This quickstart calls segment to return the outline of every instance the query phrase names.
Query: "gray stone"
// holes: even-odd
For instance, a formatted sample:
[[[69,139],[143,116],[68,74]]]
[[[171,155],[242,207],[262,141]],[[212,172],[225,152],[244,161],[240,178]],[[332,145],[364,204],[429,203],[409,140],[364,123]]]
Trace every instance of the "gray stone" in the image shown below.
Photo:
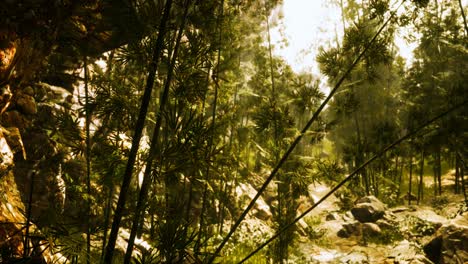
[[[383,207],[385,207],[385,205],[378,199],[374,196],[373,195],[369,195],[361,198],[356,201],[355,204],[368,203],[377,204]]]
[[[362,231],[363,235],[371,236],[380,234],[381,233],[381,229],[380,228],[377,224],[373,223],[363,223],[362,226]]]
[[[328,221],[338,220],[339,219],[339,215],[335,212],[332,212],[328,214],[327,215],[325,220]]]
[[[22,139],[21,134],[18,128],[14,127],[9,127],[11,128],[2,128],[2,131],[5,138],[10,148],[14,155],[15,154],[21,152],[23,156],[23,157],[26,161],[26,152],[23,143]]]
[[[8,167],[9,169],[13,164],[14,153],[12,152],[8,143],[2,132],[0,130],[0,170],[4,172],[8,171]]]
[[[352,215],[353,213],[354,218],[363,223],[366,222],[374,222],[381,218],[385,212],[385,205],[381,202],[374,196],[367,196],[362,198],[357,201],[355,206],[351,209]]]
[[[350,212],[352,211],[347,211],[342,217],[343,220],[348,222],[350,221],[354,221],[355,219],[352,213]]]
[[[410,211],[410,208],[403,206],[400,206],[393,208],[389,211],[393,213],[398,213],[403,212]]]
[[[366,264],[370,263],[368,255],[364,252],[358,251],[354,251],[344,256],[339,259],[339,263],[354,264]]]
[[[9,85],[4,85],[0,87],[0,114],[3,114],[7,109],[11,102],[11,100],[12,96],[13,96]]]
[[[355,219],[363,223],[366,222],[374,222],[378,220],[378,219],[382,217],[384,212],[376,208],[371,204],[365,203],[367,204],[359,204],[352,208],[351,211]]]
[[[36,103],[34,98],[31,96],[26,94],[22,94],[17,100],[16,103],[19,109],[25,114],[30,114],[30,115],[38,113],[37,112]]]
[[[343,228],[337,232],[338,237],[347,238],[351,236],[360,236],[362,233],[362,225],[360,222],[356,221],[352,222],[343,224]]]
[[[391,260],[390,263],[399,263],[420,264],[430,264],[434,263],[424,255],[422,250],[416,243],[407,241],[408,240],[403,240],[397,245],[392,249],[390,254],[387,258]]]

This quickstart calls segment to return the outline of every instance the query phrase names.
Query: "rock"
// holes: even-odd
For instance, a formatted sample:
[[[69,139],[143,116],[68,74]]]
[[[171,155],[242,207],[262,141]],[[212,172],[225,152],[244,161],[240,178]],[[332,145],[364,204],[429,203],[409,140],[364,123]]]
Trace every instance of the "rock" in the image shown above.
[[[373,195],[369,195],[361,198],[356,201],[355,204],[368,203],[378,204],[383,207],[385,207],[385,205],[378,199],[374,196]]]
[[[422,250],[416,243],[407,241],[408,240],[403,240],[391,250],[387,258],[390,263],[398,263],[421,264],[432,264],[432,262],[423,254]]]
[[[401,206],[397,207],[390,209],[390,212],[394,213],[398,213],[408,211],[410,211],[410,208],[404,206]]]
[[[27,119],[24,115],[15,110],[11,111],[8,111],[3,113],[1,118],[2,124],[5,127],[16,127],[20,129],[21,130],[30,126],[31,122],[31,121]]]
[[[0,170],[3,172],[7,171],[7,169],[13,165],[13,160],[14,154],[11,149],[3,133],[0,130]]]
[[[379,219],[376,223],[380,229],[386,229],[390,230],[398,227],[397,224],[388,222],[388,221],[383,219]]]
[[[23,93],[28,95],[30,96],[34,96],[34,90],[31,86],[27,86],[27,87],[23,89]]]
[[[460,215],[442,226],[436,233],[431,241],[424,246],[424,251],[431,260],[437,263],[446,264],[468,263],[468,212],[463,215]]]
[[[18,107],[24,114],[28,114],[32,115],[37,113],[36,103],[34,98],[32,96],[25,94],[21,94],[17,100],[16,103]]]
[[[383,216],[382,219],[383,220],[391,222],[395,222],[397,218],[397,216],[395,214],[390,211],[386,211]]]
[[[375,222],[383,216],[385,212],[385,205],[374,196],[367,196],[362,198],[357,201],[355,207],[352,208],[351,211],[355,219],[356,219],[362,223],[367,222]]]
[[[442,246],[442,240],[441,236],[437,236],[427,243],[423,248],[424,251],[427,257],[432,261],[438,263],[440,263],[441,252]]]
[[[300,219],[296,224],[296,229],[295,229],[299,234],[299,235],[303,236],[307,236],[308,234],[309,227],[307,223],[302,219]]]
[[[339,215],[335,212],[330,212],[332,213],[327,214],[325,220],[328,221],[338,220],[339,219]]]
[[[307,263],[313,264],[315,263],[319,264],[326,263],[336,263],[337,259],[341,257],[342,255],[341,253],[336,250],[324,249],[320,249],[319,252],[313,254],[310,258]]]
[[[12,94],[9,85],[5,85],[1,87],[0,88],[0,114],[3,114],[6,110],[10,104],[11,101],[9,100],[12,98]]]
[[[314,204],[323,197],[330,191],[330,187],[325,184],[317,183],[313,183],[308,186],[308,198],[309,196],[311,200],[310,202],[312,206]],[[334,194],[332,194],[315,208],[314,209],[314,214],[317,215],[325,215],[329,212],[332,211],[336,211],[340,209],[338,205],[337,206],[338,200]]]
[[[73,96],[71,92],[64,88],[47,84],[48,83],[39,82],[34,85],[34,96],[37,102],[42,103],[53,104],[68,107],[72,105],[73,100]]]
[[[344,238],[348,238],[351,236],[360,236],[362,233],[362,225],[360,222],[356,221],[354,222],[344,224],[342,229],[338,231],[337,235],[340,237]]]
[[[11,128],[2,129],[3,134],[13,154],[20,153],[22,153],[23,159],[26,159],[26,152],[23,143],[22,139],[21,134],[18,128],[14,127],[9,127]]]
[[[436,213],[431,209],[428,209],[420,208],[412,214],[414,216],[424,221],[433,224],[436,229],[440,228],[443,224],[447,222],[447,220],[445,217],[441,216]]]
[[[236,196],[237,200],[241,207],[245,207],[253,198],[257,192],[250,184],[240,184],[236,189]],[[272,214],[270,208],[263,198],[259,197],[252,211],[253,216],[264,221],[268,221],[272,218]]]
[[[7,76],[7,72],[11,67],[12,63],[14,63],[14,59],[17,49],[16,45],[18,44],[14,41],[3,41],[2,46],[0,49],[0,77],[9,77]]]
[[[370,263],[368,255],[364,252],[358,251],[354,251],[344,256],[339,259],[338,263],[355,264],[366,264]]]
[[[353,215],[350,211],[347,211],[342,217],[343,220],[348,222],[350,221],[354,221],[355,219]]]
[[[375,222],[381,229],[392,230],[398,229],[398,223],[396,215],[395,215],[391,212],[386,211],[383,217]]]
[[[377,224],[373,223],[363,223],[362,226],[362,234],[368,236],[372,236],[377,235],[381,233],[381,229],[380,228]]]
[[[405,201],[411,200],[409,201],[417,201],[417,197],[413,194],[408,192],[409,193],[407,193],[403,196],[400,198]]]
[[[258,206],[257,208],[253,210],[253,215],[257,218],[261,220],[266,221],[270,220],[272,216],[269,210],[269,208],[265,208],[265,207]]]
[[[350,236],[349,232],[348,234],[345,228],[343,228],[341,229],[337,232],[337,236],[341,238],[349,238]]]

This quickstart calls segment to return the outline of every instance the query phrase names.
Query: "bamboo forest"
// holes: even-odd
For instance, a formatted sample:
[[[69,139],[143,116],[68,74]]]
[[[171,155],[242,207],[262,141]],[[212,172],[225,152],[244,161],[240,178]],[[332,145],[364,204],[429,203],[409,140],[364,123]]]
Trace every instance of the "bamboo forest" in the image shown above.
[[[468,38],[467,0],[0,0],[0,263],[49,264],[121,264],[179,263],[186,264],[245,263],[452,264],[468,263]]]

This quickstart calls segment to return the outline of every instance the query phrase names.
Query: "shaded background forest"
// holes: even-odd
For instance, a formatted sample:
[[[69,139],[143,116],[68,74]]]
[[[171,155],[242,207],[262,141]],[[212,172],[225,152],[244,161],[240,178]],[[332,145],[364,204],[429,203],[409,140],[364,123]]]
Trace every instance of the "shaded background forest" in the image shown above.
[[[455,170],[455,186],[450,192],[466,196],[463,174],[466,170],[468,138],[467,77],[467,27],[462,1],[433,1],[345,0],[333,2],[342,14],[343,38],[322,46],[317,57],[321,76],[294,72],[286,62],[272,54],[269,14],[281,1],[206,1],[184,0],[151,1],[101,0],[73,1],[23,1],[0,2],[1,172],[1,229],[2,263],[15,260],[44,261],[44,257],[75,263],[202,263],[239,261],[235,256],[248,254],[269,237],[249,237],[249,230],[242,229],[241,220],[262,217],[263,212],[255,201],[260,197],[271,214],[266,221],[273,230],[282,232],[257,258],[282,263],[287,259],[298,236],[293,228],[285,229],[297,216],[297,211],[312,184],[319,183],[335,186],[369,159],[378,155],[373,162],[358,171],[336,194],[343,210],[349,209],[356,198],[372,194],[390,206],[405,203],[427,203],[442,194],[442,177],[450,168]],[[402,29],[409,29],[408,41],[417,43],[413,62],[407,67],[394,42],[395,34]],[[401,137],[416,130],[420,133],[386,152],[381,151]],[[455,107],[452,111],[421,129],[428,120]],[[323,92],[323,83],[332,88],[332,98]],[[244,196],[250,185],[254,188],[253,195]]]

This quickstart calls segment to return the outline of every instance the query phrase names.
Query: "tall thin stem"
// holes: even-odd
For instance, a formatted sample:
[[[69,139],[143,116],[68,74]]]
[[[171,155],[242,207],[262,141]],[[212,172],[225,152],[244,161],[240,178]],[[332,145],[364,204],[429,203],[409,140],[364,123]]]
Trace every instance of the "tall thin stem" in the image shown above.
[[[91,148],[90,143],[90,128],[91,118],[89,106],[89,93],[88,80],[89,82],[88,68],[87,55],[84,58],[84,77],[85,99],[85,129],[86,137],[85,141],[86,147],[86,176],[87,204],[87,208],[86,231],[86,263],[90,264],[91,244],[91,234],[90,228],[91,208],[91,169],[90,152]]]
[[[465,36],[468,36],[468,27],[466,17],[462,3],[462,1],[460,0],[458,0],[458,2],[461,12],[463,19],[465,31]]]
[[[266,18],[267,32],[268,48],[269,52],[270,68],[270,74],[271,80],[272,86],[271,84],[272,90],[272,97],[273,101],[275,98],[275,87],[274,70],[273,58],[272,53],[272,49],[270,31],[269,18],[267,13]]]
[[[137,205],[134,214],[131,232],[130,235],[124,260],[124,264],[129,264],[130,262],[136,235],[139,228],[140,221],[140,217],[144,218],[145,206],[147,200],[149,187],[152,180],[152,164],[157,154],[157,150],[160,130],[162,122],[163,112],[167,103],[169,95],[169,91],[172,79],[173,73],[177,58],[179,48],[185,26],[188,13],[190,0],[186,0],[184,14],[178,33],[168,72],[160,102],[155,128],[154,128],[149,152],[150,152],[146,162],[146,166],[140,191],[138,197]]]
[[[221,54],[222,28],[221,24],[224,11],[224,0],[222,0],[220,6],[220,13],[217,19],[218,34],[218,43],[217,58],[217,62],[214,75],[212,78],[215,84],[214,89],[213,107],[212,112],[211,134],[209,140],[207,152],[207,156],[211,155],[213,148],[213,139],[215,131],[217,103],[218,99],[219,81],[220,66]],[[205,179],[203,194],[202,207],[200,215],[200,223],[196,246],[196,254],[200,253],[199,252],[199,248],[201,245],[201,238],[204,225],[204,215],[207,205],[208,183],[210,171],[210,166],[206,165]]]
[[[26,223],[26,227],[24,240],[23,245],[23,257],[26,258],[29,254],[29,233],[30,229],[29,228],[31,224],[32,212],[32,203],[34,187],[34,180],[36,172],[37,171],[33,170],[32,171],[30,175],[30,184],[28,202],[27,206]]]
[[[162,53],[163,42],[166,31],[166,26],[172,5],[172,0],[167,0],[164,8],[164,12],[159,25],[158,35],[148,74],[146,85],[142,98],[142,102],[135,129],[132,141],[132,145],[127,163],[126,169],[124,174],[119,197],[113,219],[111,231],[107,245],[104,259],[104,263],[111,264],[115,246],[125,205],[137,154],[139,147],[142,134],[149,105],[160,58]]]

